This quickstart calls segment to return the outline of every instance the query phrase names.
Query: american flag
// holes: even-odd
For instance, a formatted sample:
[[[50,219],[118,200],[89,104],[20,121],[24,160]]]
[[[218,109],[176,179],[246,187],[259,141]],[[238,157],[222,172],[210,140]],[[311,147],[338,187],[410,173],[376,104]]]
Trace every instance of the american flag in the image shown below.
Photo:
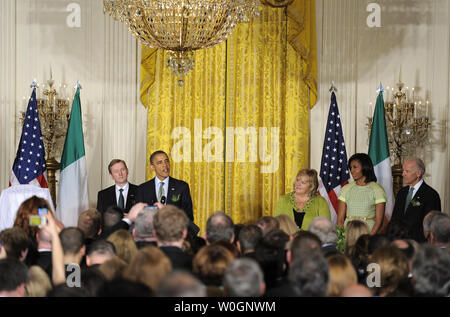
[[[20,141],[10,177],[10,185],[30,184],[46,188],[48,187],[47,182],[45,159],[45,153],[38,112],[36,96],[36,88],[33,89],[28,105],[26,113]]]
[[[337,205],[338,197],[341,187],[348,183],[350,177],[347,165],[347,157],[342,128],[336,97],[334,91],[331,93],[331,103],[328,117],[323,149],[320,172],[319,190],[321,195],[326,199],[329,205],[332,221],[335,225],[337,218]]]

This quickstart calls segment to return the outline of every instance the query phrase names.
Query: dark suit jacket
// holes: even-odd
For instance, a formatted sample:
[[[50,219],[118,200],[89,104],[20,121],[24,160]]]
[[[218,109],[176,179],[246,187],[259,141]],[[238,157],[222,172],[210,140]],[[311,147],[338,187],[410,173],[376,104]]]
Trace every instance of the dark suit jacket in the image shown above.
[[[426,214],[433,210],[441,211],[441,203],[439,195],[436,191],[424,182],[423,182],[416,194],[414,196],[412,201],[416,201],[415,206],[411,202],[407,208],[405,213],[404,209],[409,189],[409,186],[403,187],[398,193],[396,198],[392,216],[392,220],[402,221],[407,226],[410,238],[415,240],[420,243],[426,241],[423,231],[423,220]]]
[[[192,272],[192,263],[193,257],[179,248],[174,246],[161,246],[160,249],[170,260],[172,265],[172,269],[175,270],[185,270],[189,272]]]
[[[114,185],[98,192],[97,208],[102,214],[108,207],[113,206],[117,206],[117,201],[115,191],[115,185]],[[136,194],[138,186],[133,184],[129,183],[129,188],[126,200],[126,205],[124,211],[126,213],[128,213],[131,207],[135,204],[136,200]]]
[[[193,214],[193,208],[192,201],[190,193],[189,185],[184,181],[169,177],[168,191],[166,199],[166,204],[171,204],[176,206],[183,210],[191,221],[195,220],[194,219]],[[137,190],[136,198],[136,202],[142,202],[146,203],[151,206],[157,201],[155,186],[155,178],[154,178],[140,185]]]

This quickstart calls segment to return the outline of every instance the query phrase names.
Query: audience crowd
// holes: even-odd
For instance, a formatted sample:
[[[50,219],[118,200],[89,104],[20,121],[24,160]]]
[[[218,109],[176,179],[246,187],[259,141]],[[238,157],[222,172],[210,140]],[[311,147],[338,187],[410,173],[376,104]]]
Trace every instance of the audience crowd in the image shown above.
[[[367,224],[357,219],[346,222],[346,238],[344,250],[338,248],[336,228],[328,217],[318,216],[310,221],[307,228],[300,229],[292,219],[282,214],[277,217],[264,216],[253,223],[236,225],[226,213],[217,212],[210,216],[201,237],[190,229],[189,219],[183,211],[170,204],[158,210],[148,209],[144,203],[136,203],[126,215],[118,207],[110,207],[102,213],[92,208],[80,214],[77,227],[64,228],[54,217],[50,209],[45,216],[47,223],[42,226],[30,226],[29,217],[36,214],[37,208],[49,205],[44,199],[32,197],[21,204],[13,227],[0,232],[0,296],[5,297],[113,297],[117,296],[194,297],[260,297],[302,296],[307,297],[371,297],[426,296],[441,297],[450,296],[450,217],[444,213],[431,211],[423,221],[423,229],[426,242],[419,243],[410,237],[400,222],[391,222],[383,233],[373,234]],[[131,226],[123,225],[124,217]]]

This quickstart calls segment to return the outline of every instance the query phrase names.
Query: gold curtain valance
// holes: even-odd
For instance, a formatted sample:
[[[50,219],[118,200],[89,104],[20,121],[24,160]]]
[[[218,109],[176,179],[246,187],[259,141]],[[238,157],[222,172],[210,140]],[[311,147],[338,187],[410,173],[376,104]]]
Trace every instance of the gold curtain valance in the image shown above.
[[[287,38],[289,43],[300,56],[304,64],[302,68],[304,81],[308,86],[310,90],[310,105],[311,109],[315,105],[317,98],[317,54],[315,18],[315,0],[261,0],[263,4],[274,7],[287,7],[288,25],[288,34]],[[148,104],[148,91],[155,79],[156,49],[142,46],[141,57],[141,102],[146,108]]]

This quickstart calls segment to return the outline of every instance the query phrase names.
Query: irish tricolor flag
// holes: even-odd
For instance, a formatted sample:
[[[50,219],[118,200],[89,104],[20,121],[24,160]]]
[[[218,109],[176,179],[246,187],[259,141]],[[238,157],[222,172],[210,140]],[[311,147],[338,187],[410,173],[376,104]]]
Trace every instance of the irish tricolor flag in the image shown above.
[[[383,98],[383,91],[381,87],[376,103],[372,124],[369,147],[369,155],[373,163],[375,172],[377,179],[377,183],[383,187],[386,193],[387,199],[385,210],[385,215],[389,220],[391,217],[394,203],[393,190],[392,175],[389,150],[388,140],[386,127],[384,103]]]
[[[82,126],[82,119],[80,97],[80,87],[79,84],[73,102],[69,124],[61,160],[61,172],[60,176],[58,200],[56,212],[57,218],[62,221],[66,227],[73,226],[77,226],[78,217],[81,212],[89,208],[86,162],[85,154],[84,141]]]

